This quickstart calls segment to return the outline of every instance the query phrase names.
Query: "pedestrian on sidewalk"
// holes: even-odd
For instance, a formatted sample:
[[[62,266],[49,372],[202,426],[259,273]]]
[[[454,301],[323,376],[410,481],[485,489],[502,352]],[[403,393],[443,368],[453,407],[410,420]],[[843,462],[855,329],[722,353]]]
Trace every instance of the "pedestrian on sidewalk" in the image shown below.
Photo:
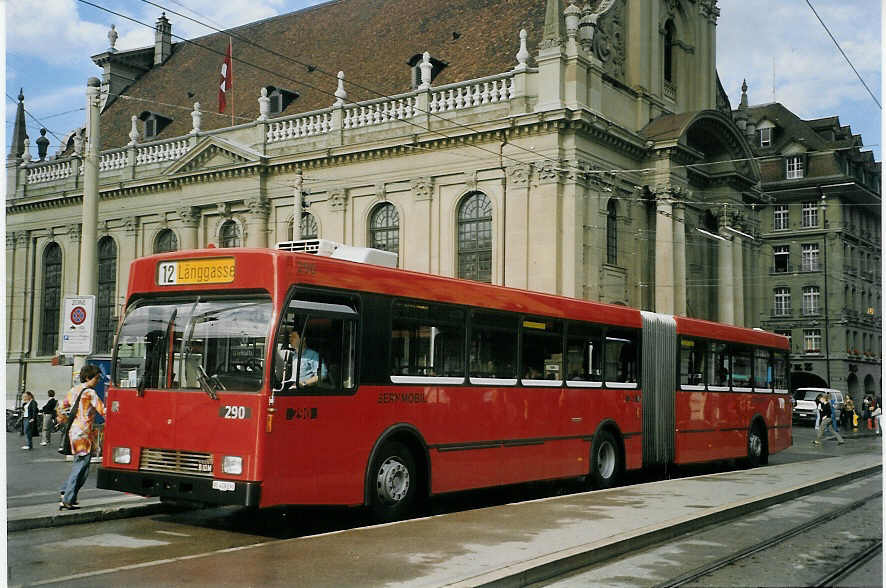
[[[23,433],[26,439],[26,445],[22,446],[22,450],[31,450],[33,447],[32,437],[38,434],[37,416],[38,408],[37,404],[32,394],[28,391],[24,391],[22,399],[23,404],[22,411],[22,427]]]
[[[832,404],[829,394],[819,394],[816,399],[817,406],[820,417],[820,425],[816,439],[812,441],[813,444],[820,445],[822,437],[826,430],[830,427],[835,436],[827,439],[836,438],[839,444],[843,444],[843,439],[837,430],[833,425],[832,410]]]
[[[56,415],[56,409],[57,401],[55,398],[55,392],[53,389],[49,389],[47,393],[49,398],[42,408],[41,410],[43,414],[43,423],[42,440],[40,444],[43,446],[49,445],[51,441],[51,433],[54,426]]]
[[[86,365],[81,369],[79,377],[81,383],[71,388],[68,392],[61,406],[59,416],[67,421],[69,410],[73,419],[68,434],[74,459],[72,470],[61,491],[61,501],[58,510],[72,510],[78,508],[77,503],[78,494],[88,476],[96,432],[94,426],[95,414],[105,415],[105,406],[94,389],[101,376],[100,368],[94,365]]]
[[[846,399],[843,409],[842,416],[844,420],[843,426],[847,430],[851,429],[855,431],[857,427],[857,416],[855,412],[854,402],[850,394]]]

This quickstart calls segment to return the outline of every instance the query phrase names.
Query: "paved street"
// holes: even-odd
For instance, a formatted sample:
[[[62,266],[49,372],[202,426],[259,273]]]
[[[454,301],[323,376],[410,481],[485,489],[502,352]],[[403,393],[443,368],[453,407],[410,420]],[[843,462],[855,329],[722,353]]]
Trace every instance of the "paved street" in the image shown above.
[[[813,429],[797,428],[794,448],[772,457],[772,466],[754,470],[723,470],[723,466],[688,473],[706,476],[646,483],[600,492],[559,495],[555,490],[539,501],[533,490],[508,490],[461,494],[436,500],[433,510],[442,516],[368,528],[360,517],[342,509],[298,509],[251,513],[222,509],[167,514],[112,521],[101,517],[139,514],[145,505],[159,507],[156,502],[94,489],[94,473],[82,494],[83,511],[58,514],[54,491],[71,466],[46,447],[22,452],[16,434],[7,434],[9,516],[25,528],[29,514],[38,524],[10,535],[8,551],[14,583],[54,579],[65,585],[179,585],[182,577],[198,584],[284,584],[298,576],[313,585],[364,585],[368,577],[376,584],[438,585],[453,582],[472,584],[471,578],[493,579],[542,562],[558,562],[559,554],[598,548],[626,539],[641,537],[679,521],[692,521],[701,516],[717,517],[741,505],[861,468],[868,468],[880,455],[880,439],[868,436],[849,437],[843,446],[830,441],[821,446],[812,446]],[[62,546],[76,544],[95,548],[87,560],[66,559]],[[90,517],[91,524],[63,525],[74,521],[73,515]]]

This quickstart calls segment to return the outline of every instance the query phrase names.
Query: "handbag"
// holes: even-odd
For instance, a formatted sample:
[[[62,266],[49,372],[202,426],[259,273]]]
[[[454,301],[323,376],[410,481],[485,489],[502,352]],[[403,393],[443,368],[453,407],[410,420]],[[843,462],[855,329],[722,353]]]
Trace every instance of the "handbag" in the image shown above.
[[[78,410],[81,397],[86,387],[83,387],[78,394],[73,406],[68,414],[62,435],[61,443],[58,449],[58,453],[64,455],[72,455],[72,449],[69,437],[69,432]]]

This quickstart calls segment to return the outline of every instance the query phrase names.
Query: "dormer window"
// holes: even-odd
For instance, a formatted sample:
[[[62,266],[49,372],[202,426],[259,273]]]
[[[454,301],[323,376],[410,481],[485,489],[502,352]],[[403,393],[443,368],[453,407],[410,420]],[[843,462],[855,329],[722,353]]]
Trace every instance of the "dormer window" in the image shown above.
[[[422,62],[423,58],[422,54],[416,54],[406,62],[411,69],[411,79],[412,89],[417,89],[421,83],[421,70],[420,66]],[[431,73],[431,81],[433,81],[442,70],[449,64],[433,57],[430,57],[430,62],[432,66]]]
[[[279,115],[283,113],[290,103],[291,103],[301,95],[297,92],[269,85],[265,87],[270,101],[269,105],[270,107],[269,115]]]
[[[766,127],[759,130],[760,147],[770,147],[772,140],[772,127]]]
[[[154,112],[144,111],[139,115],[139,119],[144,122],[144,138],[147,140],[157,137],[163,129],[171,123],[173,119]]]
[[[804,177],[805,157],[802,155],[792,155],[785,158],[786,179],[799,179]]]

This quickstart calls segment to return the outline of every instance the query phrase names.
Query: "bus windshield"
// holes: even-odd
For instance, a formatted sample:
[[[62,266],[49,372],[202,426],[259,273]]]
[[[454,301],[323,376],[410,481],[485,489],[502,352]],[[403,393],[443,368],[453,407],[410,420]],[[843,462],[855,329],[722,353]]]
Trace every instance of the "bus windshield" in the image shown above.
[[[241,391],[259,391],[263,382],[265,352],[272,312],[272,302],[266,298],[223,298],[193,297],[173,301],[146,300],[138,302],[128,310],[121,327],[116,346],[113,378],[116,385],[122,388],[187,389],[202,389],[212,396],[216,390]]]

